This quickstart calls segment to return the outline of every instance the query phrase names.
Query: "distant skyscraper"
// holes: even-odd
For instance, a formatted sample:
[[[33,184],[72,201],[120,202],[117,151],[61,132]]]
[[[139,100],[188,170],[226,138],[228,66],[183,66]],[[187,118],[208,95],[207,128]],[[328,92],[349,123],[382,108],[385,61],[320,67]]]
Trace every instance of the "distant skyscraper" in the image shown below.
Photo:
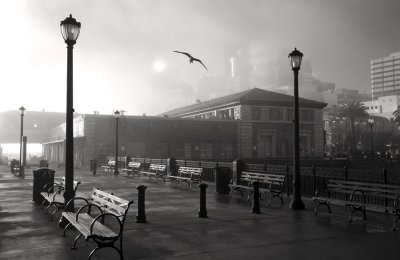
[[[225,58],[228,66],[227,73],[227,81],[226,85],[229,92],[237,92],[249,88],[249,73],[251,69],[249,62],[249,51],[247,43],[240,42],[236,43],[226,44],[225,49]]]
[[[373,100],[377,100],[379,96],[380,97],[387,96],[400,95],[400,52],[390,54],[388,57],[375,59],[371,60],[371,76],[372,98]]]

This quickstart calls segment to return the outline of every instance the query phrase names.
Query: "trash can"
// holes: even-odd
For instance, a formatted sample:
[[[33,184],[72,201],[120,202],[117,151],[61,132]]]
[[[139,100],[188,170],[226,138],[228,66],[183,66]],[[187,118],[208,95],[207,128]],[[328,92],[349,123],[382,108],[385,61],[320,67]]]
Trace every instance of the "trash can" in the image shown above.
[[[43,190],[44,186],[48,183],[54,183],[54,178],[55,170],[47,168],[39,168],[35,170],[33,170],[33,200],[37,205],[41,204],[43,200],[43,198],[40,194]]]
[[[39,163],[39,167],[42,168],[47,168],[49,165],[47,161],[48,160],[40,160]]]
[[[231,176],[231,172],[230,168],[226,167],[217,167],[216,170],[215,182],[216,192],[222,194],[229,194],[230,190],[229,184],[230,182]]]
[[[15,168],[19,166],[19,161],[15,159],[13,159],[10,163],[10,165],[11,173],[15,174]]]
[[[91,172],[93,172],[93,174],[96,174],[97,166],[97,160],[93,160],[95,159],[89,161],[89,167]]]

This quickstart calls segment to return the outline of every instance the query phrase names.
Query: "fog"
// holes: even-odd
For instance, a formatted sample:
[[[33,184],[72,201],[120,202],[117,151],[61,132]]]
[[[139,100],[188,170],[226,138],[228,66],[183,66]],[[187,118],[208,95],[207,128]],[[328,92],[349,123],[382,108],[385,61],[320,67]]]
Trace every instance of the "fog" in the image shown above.
[[[263,1],[217,0],[148,0],[134,1],[88,0],[84,1],[72,0],[65,1],[39,0],[15,0],[0,2],[2,31],[0,70],[1,92],[0,111],[16,109],[22,105],[29,110],[65,111],[66,75],[66,45],[61,37],[59,25],[70,13],[82,24],[81,33],[74,50],[74,110],[83,114],[98,111],[111,114],[114,109],[125,110],[129,114],[142,114],[155,115],[178,106],[194,103],[201,90],[196,90],[199,78],[214,77],[223,79],[212,88],[220,88],[218,93],[228,93],[224,82],[229,64],[226,46],[235,45],[246,46],[253,58],[253,62],[281,60],[287,60],[287,52],[297,47],[312,64],[313,74],[321,80],[335,83],[337,88],[350,88],[370,92],[370,60],[400,51],[399,14],[400,0],[346,0],[340,1],[318,0],[267,0]],[[208,72],[198,63],[189,64],[187,56],[172,52],[176,50],[187,52],[202,60],[207,67]]]

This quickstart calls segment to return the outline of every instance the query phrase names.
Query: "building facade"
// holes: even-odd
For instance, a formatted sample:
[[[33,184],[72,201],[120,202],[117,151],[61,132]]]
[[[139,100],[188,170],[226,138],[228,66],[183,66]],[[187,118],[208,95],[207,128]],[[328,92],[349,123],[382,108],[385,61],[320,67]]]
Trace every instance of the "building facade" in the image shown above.
[[[380,97],[387,96],[400,95],[400,52],[396,52],[398,53],[393,53],[386,57],[371,60],[371,77],[372,95],[372,99],[375,100]]]
[[[289,157],[293,155],[293,97],[286,95],[258,89],[252,89],[246,91],[172,110],[156,117],[123,115],[119,120],[119,135],[118,154],[122,157],[127,156],[153,158],[165,158],[173,156],[178,159],[195,160],[233,160],[239,158]],[[95,159],[100,163],[105,163],[108,158],[115,155],[116,143],[116,119],[111,115],[81,115],[74,118],[74,162],[76,167],[87,166],[90,160]],[[327,104],[309,100],[300,99],[300,143],[302,156],[323,156],[324,148],[322,109]],[[51,141],[43,143],[44,155],[47,160],[60,163],[64,163],[64,147],[65,123],[51,130]]]
[[[373,115],[380,116],[384,117],[388,119],[394,118],[393,112],[398,109],[400,109],[400,95],[393,95],[389,96],[381,96],[374,100],[363,102],[364,105],[367,109],[368,114]]]

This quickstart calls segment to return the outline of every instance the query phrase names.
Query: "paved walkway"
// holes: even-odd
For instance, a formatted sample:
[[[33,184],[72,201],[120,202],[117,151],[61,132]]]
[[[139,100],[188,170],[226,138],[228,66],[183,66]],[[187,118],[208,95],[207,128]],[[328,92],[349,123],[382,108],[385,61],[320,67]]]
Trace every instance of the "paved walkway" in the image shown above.
[[[81,195],[87,196],[94,186],[126,199],[135,201],[130,211],[124,234],[124,253],[125,259],[287,259],[400,259],[400,232],[390,232],[393,217],[368,212],[369,221],[356,220],[352,225],[346,221],[348,212],[341,208],[334,208],[335,214],[331,215],[322,213],[317,216],[312,215],[312,201],[304,200],[307,206],[306,210],[293,212],[288,209],[288,200],[282,208],[277,202],[270,208],[263,206],[259,215],[250,214],[250,205],[238,193],[230,200],[224,195],[215,194],[214,187],[210,185],[207,192],[207,201],[208,219],[197,219],[199,204],[199,188],[188,191],[184,187],[180,190],[172,183],[149,183],[144,179],[130,178],[122,176],[116,177],[100,172],[94,177],[89,171],[75,170],[76,179],[83,182],[79,189]],[[8,168],[2,167],[0,171],[0,259],[55,259],[60,260],[69,259],[86,259],[92,249],[96,246],[94,242],[79,241],[77,250],[69,249],[75,237],[75,231],[69,231],[66,238],[60,237],[62,231],[55,222],[49,222],[49,216],[32,202],[32,172],[28,171],[26,179],[22,180],[15,177],[10,173]],[[135,223],[137,191],[136,187],[140,184],[146,185],[146,212],[148,223],[142,224]],[[118,259],[118,254],[111,249],[102,249],[96,253],[92,259]],[[56,178],[64,175],[60,169],[56,174]]]

